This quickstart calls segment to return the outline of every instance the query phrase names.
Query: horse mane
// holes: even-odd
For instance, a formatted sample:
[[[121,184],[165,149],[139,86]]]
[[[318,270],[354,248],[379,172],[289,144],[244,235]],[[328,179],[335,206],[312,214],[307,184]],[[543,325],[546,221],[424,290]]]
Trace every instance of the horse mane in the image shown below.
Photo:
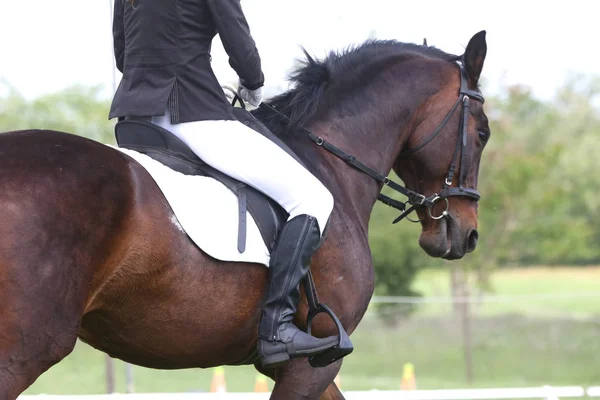
[[[381,69],[403,57],[412,57],[416,55],[443,60],[449,62],[459,61],[462,57],[447,53],[433,46],[421,45],[390,40],[368,40],[361,44],[348,47],[340,51],[331,51],[322,61],[313,57],[302,47],[306,60],[298,60],[299,66],[293,70],[288,79],[294,84],[293,88],[265,102],[286,116],[279,115],[263,105],[252,113],[276,134],[304,127],[315,115],[322,102],[326,89],[334,89],[347,91],[356,86],[355,82],[363,82],[373,76],[377,69]]]

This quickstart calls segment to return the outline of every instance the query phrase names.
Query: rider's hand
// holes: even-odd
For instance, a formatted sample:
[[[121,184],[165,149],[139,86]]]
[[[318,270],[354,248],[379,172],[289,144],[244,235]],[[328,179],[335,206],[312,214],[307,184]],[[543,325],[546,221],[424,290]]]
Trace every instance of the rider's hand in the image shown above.
[[[239,83],[238,91],[240,96],[244,102],[248,103],[254,107],[258,107],[261,103],[263,98],[262,87],[255,90],[249,90]]]

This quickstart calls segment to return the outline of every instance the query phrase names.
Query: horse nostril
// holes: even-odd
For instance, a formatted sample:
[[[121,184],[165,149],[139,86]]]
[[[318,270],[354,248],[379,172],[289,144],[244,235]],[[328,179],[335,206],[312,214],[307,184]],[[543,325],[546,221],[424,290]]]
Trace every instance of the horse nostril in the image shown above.
[[[475,228],[468,233],[467,238],[467,247],[466,249],[467,253],[474,251],[477,245],[478,241],[478,232]]]

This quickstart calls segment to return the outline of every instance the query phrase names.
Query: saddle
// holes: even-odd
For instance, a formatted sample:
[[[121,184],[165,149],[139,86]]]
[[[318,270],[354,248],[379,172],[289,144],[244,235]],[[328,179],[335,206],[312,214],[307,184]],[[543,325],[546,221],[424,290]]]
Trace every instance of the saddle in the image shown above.
[[[174,170],[186,175],[197,175],[211,177],[220,182],[236,194],[238,198],[239,223],[238,228],[238,251],[244,253],[246,245],[246,213],[250,212],[256,223],[263,239],[269,251],[273,250],[276,238],[288,217],[288,213],[275,201],[261,192],[219,171],[205,163],[185,144],[172,133],[161,127],[146,121],[133,119],[127,119],[118,122],[115,127],[116,142],[119,147],[136,151],[146,155]],[[291,149],[246,110],[241,108],[233,108],[234,114],[238,120],[263,135],[276,144],[304,166],[303,162],[299,158]]]

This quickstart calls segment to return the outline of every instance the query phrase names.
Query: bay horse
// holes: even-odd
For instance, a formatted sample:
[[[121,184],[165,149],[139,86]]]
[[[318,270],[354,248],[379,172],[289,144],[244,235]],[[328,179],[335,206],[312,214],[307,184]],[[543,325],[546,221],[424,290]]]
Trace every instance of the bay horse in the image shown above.
[[[213,259],[196,247],[172,221],[173,212],[149,174],[137,162],[116,149],[73,134],[47,130],[23,130],[0,134],[0,400],[14,400],[44,372],[71,352],[78,338],[113,357],[141,366],[160,369],[202,368],[247,363],[255,348],[268,269],[258,264],[227,263]],[[336,202],[324,242],[313,259],[312,272],[321,300],[336,312],[348,334],[354,331],[366,311],[374,290],[374,274],[368,240],[368,224],[371,211],[385,184],[408,195],[422,227],[419,243],[429,256],[456,260],[475,249],[477,242],[477,183],[481,154],[490,133],[478,84],[487,50],[484,30],[472,36],[462,56],[451,55],[433,47],[393,41],[370,41],[319,60],[308,58],[292,77],[297,85],[253,112],[255,116],[282,138],[330,190]],[[320,368],[312,368],[305,358],[297,358],[278,368],[262,372],[276,380],[271,399],[344,399],[333,381],[344,359]],[[315,319],[313,335],[324,336],[338,333],[330,319]],[[295,322],[304,329],[308,309],[304,293]],[[406,185],[406,189],[382,177],[393,169]],[[355,157],[340,156],[335,148]]]

